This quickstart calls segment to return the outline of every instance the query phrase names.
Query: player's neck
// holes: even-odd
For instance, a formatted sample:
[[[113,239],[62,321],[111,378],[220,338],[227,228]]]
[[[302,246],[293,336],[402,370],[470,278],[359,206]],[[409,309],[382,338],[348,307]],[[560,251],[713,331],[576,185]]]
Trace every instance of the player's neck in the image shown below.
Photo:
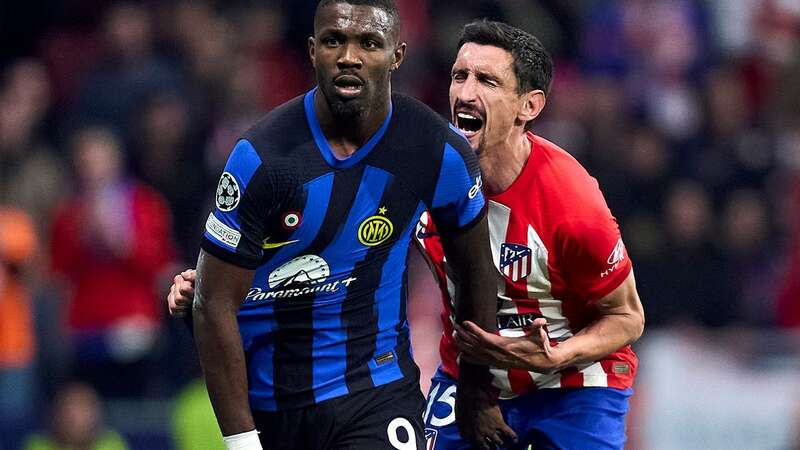
[[[479,160],[483,178],[483,189],[486,194],[492,196],[505,192],[521,174],[528,160],[531,150],[531,145],[525,133],[512,133],[506,141],[502,141],[495,145],[488,146],[481,154]]]
[[[339,159],[345,159],[351,156],[375,134],[384,122],[389,112],[391,99],[391,92],[387,93],[385,102],[377,102],[370,105],[365,113],[357,116],[339,116],[333,113],[323,95],[318,90],[314,99],[317,118],[324,135],[334,154]]]

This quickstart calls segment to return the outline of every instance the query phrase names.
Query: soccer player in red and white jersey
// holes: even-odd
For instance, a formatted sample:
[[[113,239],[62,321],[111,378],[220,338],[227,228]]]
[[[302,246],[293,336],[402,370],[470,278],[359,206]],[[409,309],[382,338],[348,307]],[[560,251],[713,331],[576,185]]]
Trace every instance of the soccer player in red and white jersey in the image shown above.
[[[453,121],[477,152],[483,176],[475,185],[488,200],[491,249],[496,269],[498,335],[489,334],[467,321],[464,328],[454,326],[454,288],[435,225],[426,213],[421,217],[415,235],[442,289],[444,330],[440,347],[442,364],[431,384],[425,415],[428,450],[473,449],[476,430],[458,429],[459,412],[454,409],[456,395],[486,395],[481,392],[457,392],[458,364],[461,359],[493,366],[491,383],[499,396],[479,400],[485,407],[476,414],[501,414],[519,439],[507,447],[517,449],[622,449],[625,440],[624,421],[638,360],[629,345],[641,335],[644,324],[643,309],[636,290],[631,264],[616,223],[594,178],[570,155],[552,143],[527,131],[531,123],[543,111],[552,76],[552,61],[536,37],[500,22],[478,21],[464,26],[452,72],[450,98]],[[168,299],[171,312],[179,312],[192,302],[194,273],[189,270],[176,277]],[[495,437],[481,442],[487,450],[509,433],[498,429]]]
[[[469,322],[458,328],[453,319],[453,286],[434,224],[424,214],[417,228],[417,238],[440,284],[445,305],[443,314],[444,330],[440,347],[442,365],[432,381],[425,416],[429,448],[437,450],[471,448],[456,431],[459,414],[453,408],[455,395],[477,395],[455,390],[459,361],[464,360],[492,366],[492,383],[499,391],[499,409],[520,440],[512,448],[621,449],[625,442],[624,419],[638,360],[629,345],[643,334],[644,317],[630,262],[617,223],[608,208],[597,183],[574,158],[554,144],[526,130],[544,108],[552,74],[552,61],[536,37],[500,22],[477,21],[463,27],[458,55],[451,71],[450,102],[453,121],[478,153],[483,176],[482,187],[488,202],[491,248],[496,269],[499,335],[489,334]]]

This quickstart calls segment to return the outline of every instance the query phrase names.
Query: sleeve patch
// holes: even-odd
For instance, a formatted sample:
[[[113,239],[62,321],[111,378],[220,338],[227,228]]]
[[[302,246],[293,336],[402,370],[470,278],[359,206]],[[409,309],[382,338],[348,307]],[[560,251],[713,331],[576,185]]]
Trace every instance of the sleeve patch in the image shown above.
[[[206,232],[212,237],[235,250],[241,239],[241,233],[221,222],[212,212],[209,216],[206,225]]]
[[[232,211],[238,206],[241,196],[240,188],[234,176],[228,172],[224,172],[221,177],[217,187],[215,198],[217,208],[221,211],[226,212]]]

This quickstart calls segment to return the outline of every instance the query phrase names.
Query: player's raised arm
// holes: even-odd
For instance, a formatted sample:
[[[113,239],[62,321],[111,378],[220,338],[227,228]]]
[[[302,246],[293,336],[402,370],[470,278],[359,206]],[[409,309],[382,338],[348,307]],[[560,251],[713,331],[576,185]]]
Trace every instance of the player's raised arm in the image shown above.
[[[262,450],[249,405],[247,369],[237,315],[251,285],[254,275],[263,255],[263,229],[275,203],[268,172],[255,148],[249,141],[242,139],[236,145],[229,158],[215,193],[216,207],[208,217],[196,271],[195,290],[192,311],[194,337],[213,407],[227,448],[239,450]]]
[[[210,398],[223,436],[231,436],[256,430],[249,406],[245,359],[237,319],[238,310],[251,284],[254,272],[228,263],[201,250],[198,262],[195,289],[195,297],[192,309],[194,336],[199,357],[208,388]],[[256,435],[254,442],[259,443]]]

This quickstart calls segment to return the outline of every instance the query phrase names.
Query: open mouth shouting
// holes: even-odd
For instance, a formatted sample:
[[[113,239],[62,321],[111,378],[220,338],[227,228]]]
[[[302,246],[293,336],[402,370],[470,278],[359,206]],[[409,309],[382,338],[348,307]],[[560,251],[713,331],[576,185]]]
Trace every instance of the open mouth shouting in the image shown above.
[[[469,139],[477,135],[483,128],[485,121],[482,114],[477,109],[459,105],[457,105],[454,111],[454,122],[457,128]]]
[[[364,83],[362,79],[355,75],[351,75],[340,75],[334,78],[334,88],[337,95],[342,98],[351,99],[360,95],[364,87]]]

